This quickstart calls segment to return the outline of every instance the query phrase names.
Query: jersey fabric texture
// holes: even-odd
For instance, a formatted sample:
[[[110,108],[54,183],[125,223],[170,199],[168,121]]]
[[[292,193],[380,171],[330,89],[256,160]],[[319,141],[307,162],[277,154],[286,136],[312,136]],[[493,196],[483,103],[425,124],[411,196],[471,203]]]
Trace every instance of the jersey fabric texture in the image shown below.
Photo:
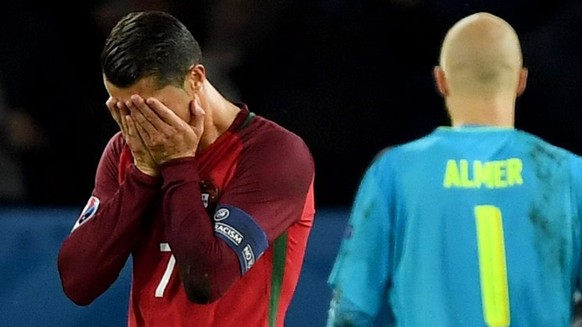
[[[334,293],[328,319],[328,326],[370,326],[380,312],[385,312],[391,325],[412,327],[433,326],[571,326],[573,293],[580,283],[582,184],[582,160],[575,154],[552,145],[533,135],[517,129],[480,126],[440,127],[423,138],[385,150],[372,161],[362,180],[355,198],[345,236],[328,281]]]
[[[95,187],[90,201],[59,252],[59,267],[65,291],[76,303],[86,305],[106,290],[116,278],[128,258],[132,258],[132,281],[129,308],[128,326],[283,326],[285,316],[299,277],[308,238],[315,214],[313,192],[314,165],[309,150],[300,138],[271,121],[255,115],[244,105],[230,129],[194,158],[177,159],[161,166],[161,179],[144,175],[132,164],[133,158],[120,133],[110,140],[99,163]],[[221,294],[219,298],[206,304],[190,302],[183,283],[191,283],[195,288]],[[218,286],[205,279],[209,273],[217,276]],[[185,281],[180,277],[197,273],[201,278]],[[184,262],[187,271],[180,271],[178,262]]]

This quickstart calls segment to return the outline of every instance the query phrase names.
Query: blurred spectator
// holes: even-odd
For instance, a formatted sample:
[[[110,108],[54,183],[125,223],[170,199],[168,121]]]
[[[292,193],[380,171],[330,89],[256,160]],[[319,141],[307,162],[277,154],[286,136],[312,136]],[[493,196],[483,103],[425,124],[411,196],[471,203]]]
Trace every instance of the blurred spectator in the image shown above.
[[[0,205],[21,203],[25,198],[25,185],[21,167],[14,153],[15,142],[21,141],[27,139],[26,137],[16,137],[17,131],[13,131],[16,124],[12,123],[15,116],[5,103],[3,90],[0,86],[0,128],[1,126],[0,144]]]
[[[6,107],[4,122],[5,142],[17,157],[24,176],[25,189],[22,197],[25,203],[35,205],[62,204],[71,199],[75,193],[75,148],[72,140],[79,137],[77,113],[80,96],[74,86],[76,79],[68,57],[70,45],[66,43],[60,30],[56,29],[47,15],[42,15],[20,2],[10,1],[4,5],[0,17],[0,43],[2,47],[0,54],[0,83],[3,87]]]

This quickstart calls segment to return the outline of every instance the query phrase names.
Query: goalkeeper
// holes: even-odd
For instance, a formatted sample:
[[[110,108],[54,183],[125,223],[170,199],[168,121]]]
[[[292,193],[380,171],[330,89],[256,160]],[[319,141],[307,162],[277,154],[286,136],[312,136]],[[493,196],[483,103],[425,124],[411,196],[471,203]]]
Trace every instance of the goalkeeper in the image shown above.
[[[371,326],[383,312],[391,326],[523,326],[571,326],[573,314],[573,293],[580,288],[582,243],[582,159],[576,155],[514,127],[515,102],[525,89],[527,72],[523,65],[520,43],[514,29],[503,19],[487,13],[477,13],[460,20],[447,32],[442,45],[439,65],[434,71],[437,86],[444,99],[451,121],[451,126],[441,126],[423,138],[385,150],[376,157],[362,179],[352,209],[347,231],[328,282],[333,291],[327,326]]]

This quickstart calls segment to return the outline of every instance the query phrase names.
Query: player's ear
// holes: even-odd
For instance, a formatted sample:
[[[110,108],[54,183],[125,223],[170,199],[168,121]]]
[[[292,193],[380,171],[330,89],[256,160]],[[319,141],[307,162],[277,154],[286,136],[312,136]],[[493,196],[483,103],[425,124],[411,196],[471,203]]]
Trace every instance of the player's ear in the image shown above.
[[[447,82],[445,74],[443,70],[440,66],[435,66],[433,72],[434,77],[436,86],[440,94],[444,97],[445,97],[449,95],[449,91]]]
[[[196,94],[203,84],[206,78],[206,74],[205,67],[201,64],[196,64],[192,66],[191,66],[189,70],[188,69],[187,80],[188,84],[189,82],[189,86]]]
[[[528,69],[527,68],[523,68],[521,69],[519,79],[517,91],[517,96],[521,96],[525,90],[527,82],[528,73]]]

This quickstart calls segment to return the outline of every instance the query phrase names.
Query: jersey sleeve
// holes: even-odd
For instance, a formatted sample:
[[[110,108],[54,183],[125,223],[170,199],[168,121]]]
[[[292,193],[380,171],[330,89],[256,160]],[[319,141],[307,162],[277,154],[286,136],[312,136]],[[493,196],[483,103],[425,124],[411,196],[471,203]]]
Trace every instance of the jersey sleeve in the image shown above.
[[[200,198],[199,178],[195,160],[186,158],[171,161],[163,166],[162,171],[164,178],[164,213],[167,237],[180,269],[180,276],[187,292],[191,289],[190,300],[203,303],[216,300],[249,270],[253,264],[267,249],[270,242],[280,235],[292,224],[300,220],[314,175],[314,168],[311,156],[304,143],[297,137],[274,135],[264,135],[264,140],[244,149],[229,185],[224,189],[213,217],[209,216],[201,201],[191,201]]]
[[[582,248],[582,158],[577,156],[576,155],[572,161],[571,170],[572,182],[571,186],[572,194],[572,199],[574,204],[573,209],[574,213],[573,218],[577,223],[578,228],[575,231],[576,239],[578,243],[578,249]],[[582,291],[582,253],[578,253],[578,268],[576,288],[579,292]]]
[[[71,232],[62,243],[58,255],[58,269],[65,294],[74,302],[80,305],[87,305],[110,287],[125,264],[140,234],[141,223],[150,203],[159,190],[159,180],[142,173],[131,163],[120,186],[118,179],[120,158],[124,150],[121,134],[116,134],[108,143],[98,164],[94,189],[86,205],[75,222]]]
[[[231,284],[235,282],[239,276],[237,258],[224,242],[215,237],[212,221],[201,200],[200,179],[196,159],[192,158],[182,158],[169,161],[161,166],[163,181],[162,189],[163,195],[163,216],[165,228],[165,235],[175,257],[178,268],[179,275],[189,300],[196,303],[205,304],[215,301],[223,295]]]
[[[328,314],[328,326],[371,326],[379,312],[381,304],[385,302],[385,298],[391,272],[389,259],[391,255],[391,201],[392,195],[389,185],[390,179],[383,160],[376,160],[367,170],[359,185],[342,242],[337,256],[328,280],[328,284],[332,290],[332,298]]]
[[[314,179],[314,164],[310,151],[300,138],[292,134],[283,134],[279,132],[274,132],[270,135],[261,135],[261,141],[253,144],[252,149],[248,149],[248,154],[244,156],[237,170],[239,172],[236,179],[234,179],[219,202],[219,206],[224,206],[238,209],[255,222],[264,232],[270,243],[279,236],[291,225],[299,220],[307,201],[309,201],[308,194]]]

